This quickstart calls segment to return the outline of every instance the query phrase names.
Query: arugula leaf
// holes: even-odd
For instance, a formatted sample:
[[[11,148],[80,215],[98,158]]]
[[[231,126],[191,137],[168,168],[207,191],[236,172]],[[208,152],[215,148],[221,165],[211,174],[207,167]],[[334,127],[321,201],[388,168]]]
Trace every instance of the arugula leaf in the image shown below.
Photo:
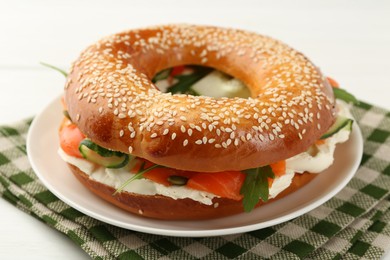
[[[167,79],[172,71],[172,68],[168,68],[168,69],[163,70],[157,73],[152,80],[153,83],[157,83],[155,82],[162,80]]]
[[[244,195],[243,202],[243,207],[246,212],[250,212],[255,206],[259,202],[260,198],[265,202],[268,201],[269,193],[268,178],[273,178],[275,177],[270,166],[263,166],[265,167],[254,168],[243,171],[246,175],[246,177],[242,187],[241,186],[240,194]]]
[[[49,64],[42,62],[40,62],[40,64],[47,67],[55,70],[59,72],[66,77],[69,75],[63,70],[59,68]]]
[[[211,68],[199,66],[192,66],[194,72],[190,74],[178,75],[175,76],[176,79],[178,79],[178,82],[167,89],[167,92],[171,92],[173,94],[178,93],[195,95],[199,95],[200,94],[191,89],[192,85],[193,85],[198,81],[200,80],[212,71],[213,69]]]
[[[72,121],[69,114],[67,110],[63,110],[63,114],[68,120],[72,122]]]
[[[359,101],[350,93],[343,89],[339,88],[333,88],[333,91],[336,98],[344,101],[348,103],[359,104]]]
[[[145,162],[143,162],[138,172],[133,176],[124,182],[113,194],[113,196],[114,196],[123,191],[124,188],[133,181],[137,179],[141,179],[145,173],[153,169],[158,168],[165,168],[165,166],[159,165],[154,165],[144,170]]]

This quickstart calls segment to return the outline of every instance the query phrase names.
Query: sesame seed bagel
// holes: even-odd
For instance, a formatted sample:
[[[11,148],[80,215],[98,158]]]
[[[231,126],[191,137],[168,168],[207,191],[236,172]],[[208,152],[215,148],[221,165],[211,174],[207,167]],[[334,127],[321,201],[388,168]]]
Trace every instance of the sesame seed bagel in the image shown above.
[[[106,148],[142,157],[154,163],[182,170],[209,172],[255,168],[288,158],[304,151],[325,133],[335,120],[335,103],[332,90],[327,80],[305,56],[277,40],[247,31],[204,26],[182,25],[170,25],[136,30],[131,30],[104,38],[86,49],[72,66],[65,88],[65,100],[71,119],[86,136],[96,143]],[[251,98],[219,98],[163,93],[152,83],[151,78],[162,69],[186,64],[209,66],[238,78],[247,85],[251,93]]]

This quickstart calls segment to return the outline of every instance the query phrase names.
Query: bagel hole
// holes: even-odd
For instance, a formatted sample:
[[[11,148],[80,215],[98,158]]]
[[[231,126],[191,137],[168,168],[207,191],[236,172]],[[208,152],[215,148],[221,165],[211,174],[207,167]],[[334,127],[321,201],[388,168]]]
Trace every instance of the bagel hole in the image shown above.
[[[216,98],[225,97],[231,98],[236,97],[246,98],[250,97],[250,91],[243,82],[223,72],[209,67],[192,65],[183,65],[162,70],[155,75],[152,81],[162,92],[170,92],[173,94],[185,94],[197,96],[207,96]]]

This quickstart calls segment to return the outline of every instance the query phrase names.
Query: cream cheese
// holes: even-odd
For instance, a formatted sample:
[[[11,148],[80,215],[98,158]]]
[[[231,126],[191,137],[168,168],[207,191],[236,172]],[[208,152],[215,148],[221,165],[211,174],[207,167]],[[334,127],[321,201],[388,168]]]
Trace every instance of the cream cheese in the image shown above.
[[[280,193],[291,185],[292,180],[295,174],[294,171],[290,170],[287,170],[285,174],[279,177],[277,177],[274,179],[272,184],[269,190],[269,197],[270,199],[274,198]]]
[[[145,195],[163,195],[175,199],[181,199],[188,198],[199,202],[203,204],[210,205],[212,204],[212,199],[217,196],[213,194],[201,191],[190,189],[183,186],[172,186],[168,187],[154,182],[147,179],[136,179],[125,186],[123,190],[129,192]],[[133,176],[134,176],[127,167],[116,169],[104,168],[96,165],[84,159],[70,156],[64,152],[60,147],[58,151],[61,158],[66,162],[75,166],[88,175],[92,179],[117,189],[124,183]]]
[[[337,143],[341,143],[347,141],[349,136],[350,131],[345,130],[341,130],[328,139],[324,144],[319,145],[315,145],[314,154],[308,151],[304,152],[286,160],[286,169],[288,169],[298,173],[302,173],[306,171],[312,173],[319,173],[323,171],[333,164],[334,158],[334,153]]]
[[[184,186],[170,186],[168,187],[154,182],[147,179],[136,179],[125,186],[123,190],[129,192],[146,195],[161,195],[175,199],[181,199],[188,198],[207,205],[212,205],[212,198],[219,197],[211,193],[191,189]],[[84,159],[70,156],[64,152],[60,147],[58,151],[60,156],[64,161],[77,167],[88,175],[92,179],[117,189],[124,183],[133,176],[134,176],[127,167],[116,169],[111,169],[98,166]],[[295,172],[289,172],[282,176],[275,178],[269,192],[269,197],[274,198],[281,192],[290,185]]]
[[[286,169],[291,170],[297,173],[302,173],[306,171],[313,173],[319,173],[323,171],[333,164],[334,158],[334,152],[337,144],[342,143],[348,140],[351,131],[345,130],[341,130],[325,140],[324,144],[317,145],[315,144],[305,152],[299,154],[286,160]],[[337,100],[338,114],[345,117],[353,118],[349,111],[348,106],[345,102]]]

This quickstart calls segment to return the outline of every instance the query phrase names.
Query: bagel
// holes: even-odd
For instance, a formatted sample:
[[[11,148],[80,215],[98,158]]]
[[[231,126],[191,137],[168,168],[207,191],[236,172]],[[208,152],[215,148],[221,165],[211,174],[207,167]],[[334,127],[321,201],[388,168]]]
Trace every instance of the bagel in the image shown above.
[[[72,66],[65,88],[65,99],[70,117],[87,137],[103,147],[143,158],[160,165],[184,170],[213,172],[254,168],[291,157],[308,149],[335,122],[335,103],[332,90],[327,80],[305,56],[277,40],[246,31],[204,26],[182,25],[169,25],[124,32],[107,37],[86,49]],[[158,71],[183,64],[195,64],[212,67],[241,80],[247,85],[251,93],[251,98],[219,98],[163,93],[150,81]]]
[[[262,205],[269,199],[273,201],[301,188],[332,163],[335,145],[347,140],[351,129],[335,126],[340,113],[347,113],[336,103],[331,85],[315,65],[302,54],[281,42],[269,37],[246,31],[208,26],[184,25],[168,25],[127,31],[109,36],[88,47],[72,65],[66,82],[63,101],[67,117],[60,126],[60,155],[69,165],[71,170],[78,180],[91,191],[105,200],[125,210],[142,216],[163,219],[205,219],[226,216],[249,210]],[[229,75],[245,84],[249,89],[250,97],[218,98],[205,95],[198,96],[181,93],[162,93],[153,81],[154,76],[162,70],[183,65],[195,65],[209,67]],[[266,190],[265,195],[246,208],[244,187],[248,176],[261,168],[272,172],[259,182],[269,182],[261,188]],[[186,181],[180,184],[169,183],[146,176],[143,172],[145,164],[159,167],[171,172],[169,176],[179,176]],[[228,185],[217,191],[188,184],[199,176],[224,182],[231,172],[234,177],[232,187]],[[326,162],[305,166],[304,158],[326,151]],[[114,166],[120,170],[112,172],[109,168],[113,165],[103,164],[107,155],[120,161]],[[98,156],[92,159],[83,153],[84,146]],[[124,176],[139,183],[130,188]],[[281,174],[272,166],[283,167]],[[160,192],[161,187],[175,191]],[[223,194],[234,188],[234,194]],[[317,142],[325,135],[328,139]],[[164,176],[163,170],[157,177]],[[175,190],[174,185],[182,187]],[[138,168],[133,165],[142,163]],[[351,118],[347,123],[352,124]]]

